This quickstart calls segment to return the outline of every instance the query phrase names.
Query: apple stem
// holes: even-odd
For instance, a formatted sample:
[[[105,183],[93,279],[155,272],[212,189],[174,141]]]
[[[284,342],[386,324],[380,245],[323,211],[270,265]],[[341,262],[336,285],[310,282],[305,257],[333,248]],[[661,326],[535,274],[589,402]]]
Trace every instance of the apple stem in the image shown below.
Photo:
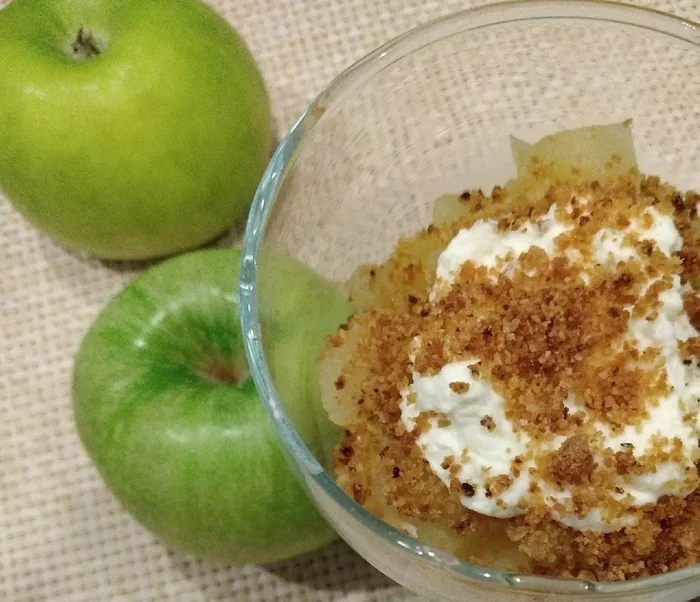
[[[86,31],[82,26],[79,30],[77,35],[71,46],[75,58],[83,60],[98,56],[102,51],[92,33]]]
[[[200,375],[208,380],[217,384],[231,384],[236,385],[240,384],[248,378],[249,374],[245,363],[241,363],[226,361],[214,358],[207,358],[198,371]]]

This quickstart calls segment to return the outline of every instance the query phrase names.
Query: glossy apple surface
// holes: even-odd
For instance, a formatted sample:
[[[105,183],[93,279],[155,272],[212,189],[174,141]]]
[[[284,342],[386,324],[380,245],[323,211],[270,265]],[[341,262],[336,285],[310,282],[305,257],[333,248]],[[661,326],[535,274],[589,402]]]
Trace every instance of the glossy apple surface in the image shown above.
[[[44,232],[69,247],[109,259],[139,259],[166,255],[204,244],[244,217],[268,158],[272,136],[270,110],[264,84],[252,56],[237,33],[211,9],[198,0],[16,0],[0,12],[0,187],[20,213]]]
[[[247,368],[235,294],[240,252],[232,250],[207,250],[183,255],[162,263],[134,280],[105,307],[90,329],[77,354],[73,377],[73,403],[79,435],[111,491],[135,518],[174,547],[220,562],[267,563],[316,549],[336,537],[317,512],[285,460]],[[339,288],[292,259],[277,256],[269,288],[277,290],[277,300],[265,318],[274,330],[274,340],[269,343],[275,373],[286,374],[284,384],[288,412],[301,436],[319,456],[334,429],[319,406],[316,361],[325,337],[347,318],[348,309]]]

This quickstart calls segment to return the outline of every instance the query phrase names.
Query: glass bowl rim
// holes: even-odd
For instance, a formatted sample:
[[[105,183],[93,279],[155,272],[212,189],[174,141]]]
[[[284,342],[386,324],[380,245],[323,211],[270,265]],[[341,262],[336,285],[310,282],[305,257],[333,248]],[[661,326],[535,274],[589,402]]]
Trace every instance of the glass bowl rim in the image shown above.
[[[346,95],[394,62],[423,47],[457,33],[516,22],[546,19],[575,19],[603,21],[626,26],[636,26],[687,42],[700,49],[700,23],[649,8],[603,0],[512,0],[462,10],[425,23],[394,38],[344,70],[313,100],[283,138],[268,165],[253,200],[244,237],[238,290],[244,345],[253,378],[269,417],[288,451],[319,488],[344,510],[377,536],[414,557],[482,584],[513,588],[525,593],[600,594],[617,595],[655,591],[667,586],[694,581],[700,577],[700,564],[657,575],[624,582],[593,582],[576,579],[565,579],[504,572],[472,564],[420,542],[371,514],[346,494],[324,470],[293,427],[275,388],[263,353],[257,303],[257,261],[265,228],[277,195],[295,161],[301,146],[314,126],[329,108],[341,102]]]

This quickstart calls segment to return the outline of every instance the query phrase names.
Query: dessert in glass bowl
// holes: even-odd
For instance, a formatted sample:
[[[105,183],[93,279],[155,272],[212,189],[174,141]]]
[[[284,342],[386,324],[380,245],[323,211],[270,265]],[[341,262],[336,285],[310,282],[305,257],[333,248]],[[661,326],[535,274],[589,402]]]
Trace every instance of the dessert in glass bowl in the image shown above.
[[[359,267],[346,286],[355,313],[328,341],[320,365],[324,408],[344,433],[333,460],[338,483],[359,504],[400,530],[475,564],[504,570],[600,581],[630,580],[691,566],[700,560],[700,333],[700,226],[697,191],[681,191],[637,169],[629,122],[560,132],[532,144],[511,140],[518,176],[487,194],[478,189],[438,198],[431,226],[401,240],[387,262]]]
[[[329,279],[346,283],[359,265],[385,263],[402,239],[410,238],[431,223],[440,231],[466,203],[441,197],[437,219],[432,216],[436,198],[447,191],[482,190],[486,201],[497,184],[496,197],[512,193],[507,183],[515,174],[508,136],[515,134],[531,143],[553,132],[632,119],[636,162],[641,173],[654,174],[680,191],[700,190],[700,114],[694,99],[700,97],[700,25],[689,20],[629,6],[598,1],[533,0],[495,4],[459,12],[406,33],[352,66],[322,91],[284,138],[263,178],[251,210],[245,236],[239,293],[245,345],[251,372],[282,445],[320,511],[342,538],[365,560],[393,580],[425,598],[458,602],[472,598],[484,601],[594,600],[682,602],[700,595],[700,563],[646,577],[622,580],[576,567],[568,571],[540,570],[499,525],[522,520],[522,516],[484,518],[496,528],[464,537],[450,526],[397,514],[376,486],[363,504],[357,503],[351,487],[341,488],[325,451],[337,444],[344,430],[321,441],[328,415],[321,407],[317,435],[308,431],[308,422],[287,409],[298,404],[300,391],[274,370],[276,326],[264,317],[283,302],[267,284],[278,276],[267,254],[287,253]],[[356,314],[364,312],[379,293],[352,286]],[[433,269],[424,276],[434,282],[438,258],[452,238],[446,238],[420,255],[432,255]],[[305,373],[316,368],[287,351],[286,370]],[[341,410],[355,411],[355,405],[327,402],[338,424],[344,420]],[[335,396],[341,365],[324,380],[326,390]],[[393,465],[375,478],[381,483],[396,482]],[[499,433],[496,416],[483,412],[480,419]],[[478,562],[467,561],[470,551],[457,549],[465,544],[481,552]],[[409,300],[386,292],[392,310]],[[449,494],[449,488],[435,473],[434,484]],[[619,153],[621,171],[629,172],[624,153]],[[549,211],[540,206],[533,218],[538,220]],[[529,145],[515,144],[515,152],[528,151]],[[455,511],[467,512],[458,496]],[[307,315],[326,310],[320,302]],[[319,392],[308,390],[307,399],[315,401]],[[433,290],[426,280],[423,295]]]

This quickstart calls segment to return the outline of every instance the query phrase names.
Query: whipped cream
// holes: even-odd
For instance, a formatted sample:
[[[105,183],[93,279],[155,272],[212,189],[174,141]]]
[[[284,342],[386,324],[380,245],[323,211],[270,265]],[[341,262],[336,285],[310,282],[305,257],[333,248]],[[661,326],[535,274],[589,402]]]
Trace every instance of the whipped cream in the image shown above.
[[[517,263],[517,258],[532,247],[542,248],[549,256],[553,255],[556,237],[572,228],[556,220],[556,207],[552,206],[548,213],[536,222],[528,222],[516,231],[499,231],[496,220],[479,220],[470,228],[460,230],[439,257],[436,272],[438,284],[432,293],[432,300],[437,295],[439,286],[454,281],[462,265],[468,261],[489,268],[495,267],[502,261],[506,262],[502,269],[508,275]]]
[[[557,450],[565,438],[557,435],[543,442],[531,440],[527,433],[518,431],[505,415],[504,401],[489,383],[469,370],[480,358],[446,364],[437,374],[424,376],[414,371],[412,384],[402,392],[402,421],[409,431],[413,430],[421,413],[435,412],[448,421],[428,418],[429,429],[424,427],[416,441],[434,473],[448,486],[453,478],[473,486],[460,498],[464,506],[482,514],[502,518],[519,515],[527,510],[533,477],[528,470],[535,465],[531,459],[524,462],[508,487],[497,496],[487,496],[487,484],[496,476],[510,473],[513,461],[533,450],[535,456]],[[674,276],[672,286],[660,295],[660,306],[654,319],[629,319],[627,339],[641,351],[649,347],[658,348],[664,360],[670,392],[648,408],[648,418],[614,433],[610,425],[597,421],[592,423],[603,436],[604,446],[614,451],[630,450],[638,458],[651,451],[655,438],[678,439],[682,444],[682,461],[657,463],[654,473],[619,476],[620,490],[633,507],[654,503],[663,495],[686,496],[689,492],[686,478],[698,459],[699,419],[688,421],[688,415],[698,415],[700,408],[700,369],[682,362],[678,342],[698,335],[685,312],[682,296],[685,291],[678,276]],[[545,216],[514,231],[499,231],[495,220],[480,220],[454,237],[439,257],[436,284],[431,295],[431,302],[451,285],[465,262],[490,268],[497,267],[507,275],[517,267],[519,256],[532,247],[540,247],[551,257],[556,253],[556,238],[573,228],[557,220],[554,204]],[[680,250],[683,242],[671,217],[648,208],[652,226],[644,227],[639,219],[622,230],[600,229],[591,243],[591,256],[596,263],[606,265],[638,258],[638,252],[629,242],[649,239],[667,257]],[[560,512],[571,500],[571,490],[556,488],[541,481],[538,488],[555,519],[576,529],[609,532],[635,523],[633,514],[606,520],[598,508],[581,517],[572,512]],[[571,412],[581,411],[588,414],[586,407],[571,394],[565,403]],[[456,475],[444,467],[450,457],[460,466]],[[457,392],[449,385],[456,382],[468,385],[463,392]],[[420,337],[415,337],[414,350],[420,349]]]
[[[650,228],[644,228],[635,222],[623,230],[612,230],[604,227],[596,233],[592,244],[593,256],[598,263],[603,264],[615,263],[632,259],[636,259],[640,256],[634,247],[626,243],[626,239],[631,235],[631,240],[652,240],[663,254],[669,256],[681,249],[683,241],[679,234],[671,217],[660,214],[651,206],[643,212],[652,217],[652,224]]]
[[[474,495],[460,497],[464,506],[477,512],[501,518],[511,517],[522,512],[517,506],[520,499],[528,493],[529,480],[524,473],[502,494],[503,505],[497,505],[494,499],[486,498],[486,479],[508,473],[515,457],[526,453],[530,437],[524,433],[517,433],[505,415],[503,399],[482,379],[473,376],[469,366],[477,363],[477,359],[447,364],[437,375],[425,376],[414,373],[412,391],[405,390],[402,406],[402,418],[407,430],[412,431],[415,426],[415,421],[422,412],[435,411],[447,417],[451,424],[438,428],[436,418],[429,418],[431,428],[420,435],[417,442],[434,473],[449,487],[451,478],[449,471],[441,466],[445,458],[452,456],[462,465],[456,477],[461,481],[474,485]],[[448,386],[453,382],[464,382],[470,386],[465,393],[456,393]],[[480,423],[486,417],[491,419],[493,427],[490,431]],[[410,391],[415,394],[413,403],[408,399]]]

